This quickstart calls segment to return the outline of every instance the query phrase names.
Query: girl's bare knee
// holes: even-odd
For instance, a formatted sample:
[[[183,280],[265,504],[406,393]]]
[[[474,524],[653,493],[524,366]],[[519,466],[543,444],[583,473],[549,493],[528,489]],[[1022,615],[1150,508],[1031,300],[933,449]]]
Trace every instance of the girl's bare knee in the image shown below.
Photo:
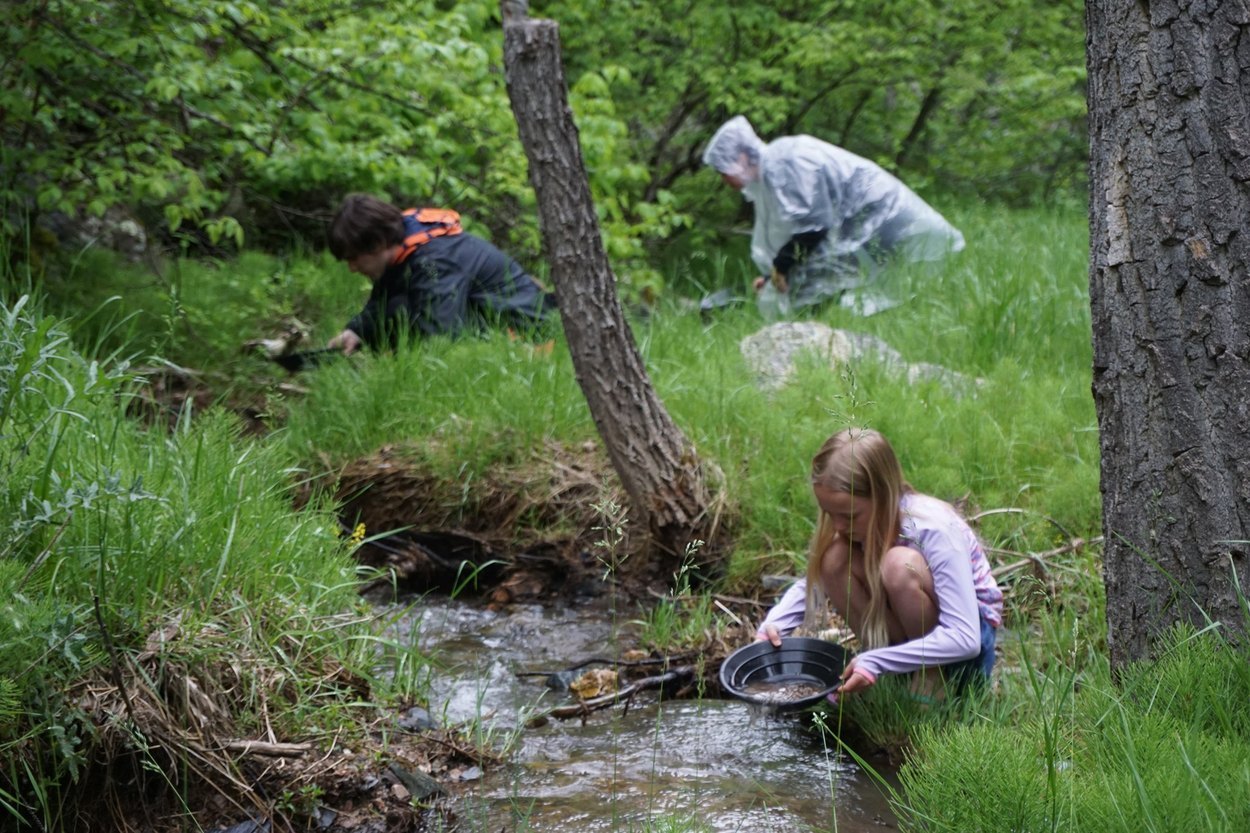
[[[933,581],[932,574],[923,556],[918,550],[903,546],[895,546],[888,549],[882,560],[881,569],[882,580],[887,593],[901,592],[918,589],[931,594],[933,590]]]

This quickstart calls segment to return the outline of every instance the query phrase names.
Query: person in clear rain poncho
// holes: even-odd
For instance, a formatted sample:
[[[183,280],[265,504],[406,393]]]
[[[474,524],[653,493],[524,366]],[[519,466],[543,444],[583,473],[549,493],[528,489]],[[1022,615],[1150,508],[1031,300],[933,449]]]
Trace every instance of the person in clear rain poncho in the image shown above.
[[[764,277],[755,280],[761,308],[769,316],[835,299],[866,314],[895,305],[898,301],[869,286],[881,265],[893,257],[912,261],[935,260],[965,247],[962,234],[902,182],[871,161],[808,135],[781,137],[768,144],[762,141],[744,116],[735,116],[717,130],[704,152],[703,162],[720,173],[724,181],[754,204],[754,223],[750,256]]]

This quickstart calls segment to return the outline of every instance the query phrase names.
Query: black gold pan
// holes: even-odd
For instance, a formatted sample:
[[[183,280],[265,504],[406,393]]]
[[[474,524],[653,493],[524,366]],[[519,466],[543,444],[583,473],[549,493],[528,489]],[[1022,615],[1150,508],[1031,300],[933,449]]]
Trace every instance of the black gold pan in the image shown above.
[[[838,644],[818,639],[799,637],[782,638],[780,648],[767,641],[758,641],[737,650],[723,661],[719,675],[722,686],[730,695],[751,703],[784,711],[795,710],[815,705],[839,686],[841,675],[849,659],[848,652]]]

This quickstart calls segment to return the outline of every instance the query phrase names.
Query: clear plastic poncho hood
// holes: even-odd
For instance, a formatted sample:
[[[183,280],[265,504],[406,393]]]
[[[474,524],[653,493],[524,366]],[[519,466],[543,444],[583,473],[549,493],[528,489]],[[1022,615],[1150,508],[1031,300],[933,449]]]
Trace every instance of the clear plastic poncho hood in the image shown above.
[[[745,182],[749,182],[756,179],[759,160],[765,145],[744,116],[737,116],[724,124],[713,136],[703,154],[703,163],[723,174],[733,176]]]

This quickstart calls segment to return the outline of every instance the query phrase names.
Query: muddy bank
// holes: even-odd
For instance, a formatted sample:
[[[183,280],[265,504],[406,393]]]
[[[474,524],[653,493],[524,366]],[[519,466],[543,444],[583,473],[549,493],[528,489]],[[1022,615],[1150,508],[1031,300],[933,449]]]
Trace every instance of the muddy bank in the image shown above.
[[[339,506],[344,531],[363,530],[367,541],[356,554],[361,563],[386,572],[366,590],[382,592],[388,584],[400,593],[431,590],[466,593],[496,604],[557,600],[570,595],[590,596],[605,592],[605,576],[617,589],[639,599],[666,590],[681,565],[672,557],[652,550],[647,534],[629,523],[626,496],[603,451],[591,441],[576,446],[551,442],[523,459],[502,462],[469,478],[449,479],[424,464],[420,447],[391,446],[346,464],[305,487],[326,489]],[[709,550],[704,557],[714,559],[719,555]],[[307,490],[296,502],[308,499]]]

